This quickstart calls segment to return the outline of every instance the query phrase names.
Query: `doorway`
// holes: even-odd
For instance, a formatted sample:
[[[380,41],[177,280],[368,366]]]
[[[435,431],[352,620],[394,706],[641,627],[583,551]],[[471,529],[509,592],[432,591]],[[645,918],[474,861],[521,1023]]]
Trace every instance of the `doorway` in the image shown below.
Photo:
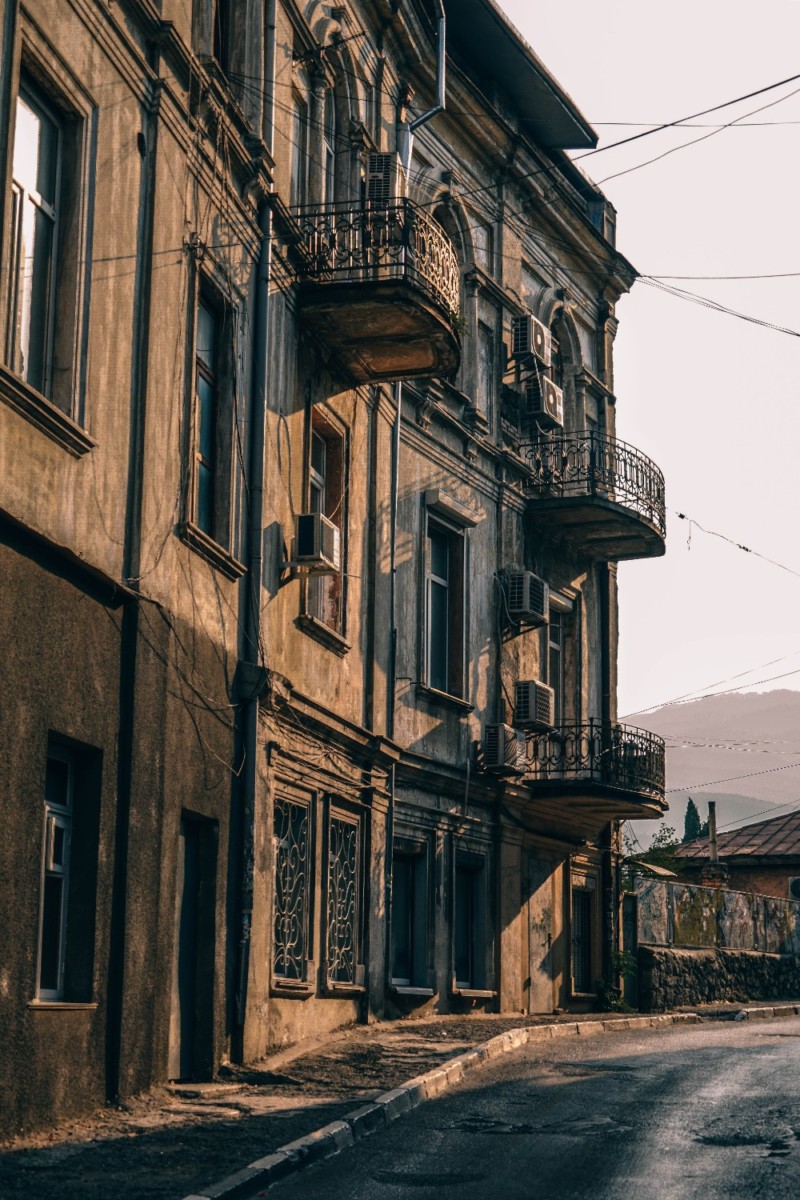
[[[168,1078],[175,1080],[195,1080],[210,1077],[214,1069],[213,1036],[215,953],[215,912],[218,827],[216,822],[184,815],[181,820],[178,841],[173,963],[168,1056]]]
[[[530,855],[528,861],[528,1013],[552,1013],[554,1005],[553,925],[554,921],[553,901],[554,889],[553,873],[556,865],[551,861]]]

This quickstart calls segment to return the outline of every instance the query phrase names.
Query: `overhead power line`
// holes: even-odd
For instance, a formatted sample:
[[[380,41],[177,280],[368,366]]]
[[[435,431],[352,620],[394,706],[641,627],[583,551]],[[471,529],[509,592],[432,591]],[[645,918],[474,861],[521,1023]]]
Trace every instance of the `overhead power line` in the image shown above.
[[[691,540],[692,529],[696,527],[706,534],[724,541],[733,547],[760,559],[800,579],[800,572],[749,547],[722,533],[706,528],[693,518],[677,510],[673,510],[675,515],[681,520],[688,521],[690,525],[689,539]]]

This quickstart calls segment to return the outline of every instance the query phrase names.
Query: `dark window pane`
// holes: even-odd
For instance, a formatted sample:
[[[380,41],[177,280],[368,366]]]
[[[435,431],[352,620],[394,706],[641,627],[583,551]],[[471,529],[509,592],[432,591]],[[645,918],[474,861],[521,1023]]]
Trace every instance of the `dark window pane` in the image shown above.
[[[55,824],[53,828],[53,837],[52,860],[54,867],[63,867],[65,864],[65,844],[66,846],[65,831],[62,825]]]
[[[323,482],[326,474],[326,445],[324,440],[317,434],[312,434],[311,455],[311,466]]]
[[[48,991],[57,991],[59,986],[59,975],[61,943],[63,888],[63,877],[50,875],[45,877],[44,884],[41,957],[40,962],[40,989]]]
[[[413,937],[412,933],[414,916],[413,905],[413,860],[408,858],[396,858],[393,863],[392,887],[392,975],[394,979],[412,982],[413,970]]]
[[[354,824],[332,817],[329,827],[328,878],[328,921],[327,944],[329,978],[337,982],[355,983],[358,949],[357,939],[358,901],[358,831]]]
[[[200,455],[209,465],[213,463],[214,457],[215,427],[215,395],[212,383],[202,375],[198,373],[197,390],[198,394],[199,448]]]
[[[473,907],[474,873],[467,868],[456,866],[454,951],[455,955],[455,970],[456,980],[459,985],[470,985],[473,981],[473,936],[474,916]]]
[[[274,958],[275,976],[299,980],[304,978],[307,951],[309,887],[309,827],[308,808],[278,799],[275,805],[275,830],[276,850],[275,873]]]
[[[215,365],[218,334],[216,314],[201,301],[198,310],[196,345],[196,356],[202,362],[213,372]]]
[[[210,535],[213,533],[213,476],[211,470],[203,463],[197,463],[197,503],[196,522],[199,528]]]
[[[448,691],[448,589],[440,584],[430,582],[429,647],[429,686],[442,691]]]
[[[430,569],[432,574],[443,580],[449,580],[449,549],[447,535],[432,529],[429,533],[430,551]]]
[[[572,894],[572,972],[574,989],[578,992],[590,992],[592,987],[591,967],[591,893],[584,891],[574,890]]]
[[[57,759],[48,757],[46,770],[45,797],[47,803],[64,807],[68,807],[69,799],[68,785],[69,781],[69,763]]]

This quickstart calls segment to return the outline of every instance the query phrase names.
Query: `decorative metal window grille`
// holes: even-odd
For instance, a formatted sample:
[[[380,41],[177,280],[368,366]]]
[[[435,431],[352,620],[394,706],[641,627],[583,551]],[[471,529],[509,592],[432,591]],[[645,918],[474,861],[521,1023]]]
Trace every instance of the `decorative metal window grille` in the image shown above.
[[[327,921],[327,968],[329,981],[353,984],[357,983],[358,930],[358,826],[353,822],[332,816],[329,827]]]
[[[277,798],[275,805],[276,866],[275,871],[274,975],[286,979],[303,980],[308,956],[309,878],[309,811],[306,806]]]

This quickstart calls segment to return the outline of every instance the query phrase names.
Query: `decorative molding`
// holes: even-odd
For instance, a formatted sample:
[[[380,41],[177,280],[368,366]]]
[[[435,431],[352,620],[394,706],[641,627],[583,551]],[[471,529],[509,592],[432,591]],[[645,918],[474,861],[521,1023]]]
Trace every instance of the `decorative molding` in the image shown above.
[[[82,457],[97,445],[96,441],[70,417],[44,396],[7,368],[0,364],[0,399],[52,440],[76,457]]]
[[[485,513],[480,510],[471,509],[441,489],[427,489],[424,494],[424,501],[427,508],[465,527],[474,527],[485,519]]]
[[[178,528],[178,535],[183,542],[195,551],[228,579],[234,581],[246,573],[247,568],[213,539],[191,521],[183,521]]]

